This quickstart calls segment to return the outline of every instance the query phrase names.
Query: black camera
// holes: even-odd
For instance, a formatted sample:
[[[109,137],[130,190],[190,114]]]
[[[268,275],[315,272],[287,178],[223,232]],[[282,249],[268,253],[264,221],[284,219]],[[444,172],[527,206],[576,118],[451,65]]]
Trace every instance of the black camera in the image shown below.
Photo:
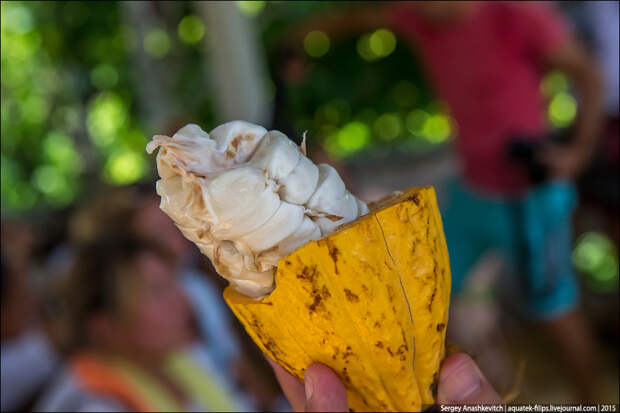
[[[569,132],[564,129],[560,129],[546,135],[542,138],[522,135],[516,135],[508,142],[507,151],[508,160],[521,164],[527,171],[530,183],[534,185],[538,185],[546,181],[549,177],[549,169],[547,165],[540,161],[539,153],[546,147],[551,144],[556,145],[566,145],[569,141]]]
[[[530,183],[536,185],[545,181],[548,177],[548,167],[537,159],[537,155],[542,145],[541,141],[534,141],[522,139],[514,139],[509,142],[508,149],[508,155],[510,159],[519,163],[526,168]]]

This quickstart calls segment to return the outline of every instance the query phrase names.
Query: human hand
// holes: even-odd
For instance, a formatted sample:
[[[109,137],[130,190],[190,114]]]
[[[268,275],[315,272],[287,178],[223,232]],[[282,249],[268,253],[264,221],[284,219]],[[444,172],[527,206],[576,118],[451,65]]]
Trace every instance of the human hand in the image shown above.
[[[289,401],[295,412],[349,412],[346,390],[339,378],[329,367],[319,363],[314,363],[307,367],[304,379],[304,384],[278,364],[267,358],[272,367],[284,394]]]
[[[441,364],[438,387],[437,403],[442,404],[494,404],[503,403],[502,399],[485,377],[471,357],[464,353],[457,353],[445,359]]]
[[[551,178],[568,179],[572,179],[578,176],[587,165],[591,155],[590,150],[579,145],[562,146],[554,145],[549,145],[540,152],[539,160],[549,167]]]
[[[305,380],[303,384],[278,364],[269,360],[285,395],[296,412],[312,411],[321,412],[349,412],[345,387],[336,374],[326,366],[318,363],[313,363],[306,369]],[[459,353],[446,358],[441,365],[438,385],[437,404],[489,404],[502,403],[502,399],[489,383],[475,363],[469,356],[463,353]]]

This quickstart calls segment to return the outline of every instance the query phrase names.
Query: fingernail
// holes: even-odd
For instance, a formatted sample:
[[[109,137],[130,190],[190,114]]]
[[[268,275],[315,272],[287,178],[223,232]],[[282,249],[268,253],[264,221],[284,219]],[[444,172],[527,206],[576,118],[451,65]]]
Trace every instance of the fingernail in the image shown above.
[[[465,401],[478,392],[482,385],[481,374],[476,366],[469,358],[465,358],[453,370],[447,377],[440,377],[440,390],[444,399],[453,402],[458,402]]]
[[[313,384],[312,380],[310,376],[306,374],[305,376],[304,385],[305,387],[306,401],[310,401],[311,398],[313,393]]]

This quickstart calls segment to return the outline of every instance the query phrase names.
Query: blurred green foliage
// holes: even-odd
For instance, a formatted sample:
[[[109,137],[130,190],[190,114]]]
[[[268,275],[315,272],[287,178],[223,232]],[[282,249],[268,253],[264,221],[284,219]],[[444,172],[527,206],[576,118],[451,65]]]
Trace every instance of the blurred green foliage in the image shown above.
[[[177,75],[171,80],[172,87],[183,101],[184,116],[212,123],[211,104],[207,98],[195,98],[195,88],[205,82],[198,45],[205,32],[202,20],[191,14],[191,8],[186,4],[179,7],[182,19],[169,21],[170,27],[152,27],[141,41],[136,41],[135,31],[123,17],[122,4],[114,2],[2,2],[1,51],[2,79],[2,120],[1,139],[2,213],[8,215],[25,211],[64,207],[99,180],[120,185],[153,178],[148,155],[144,151],[148,128],[136,107],[136,89],[131,52],[141,46],[154,60],[166,58],[172,61],[195,61],[200,64],[187,65],[189,70],[173,72]]]
[[[290,125],[274,125],[278,127],[288,126],[298,137],[307,129],[310,142],[316,139],[332,158],[344,160],[378,158],[384,158],[391,153],[418,153],[435,149],[452,137],[453,123],[443,104],[434,100],[417,59],[411,48],[399,41],[391,30],[384,28],[372,32],[355,34],[347,38],[334,40],[320,30],[309,33],[300,48],[306,52],[307,73],[303,74],[301,80],[287,83],[283,81],[299,62],[278,58],[278,39],[286,35],[286,30],[310,14],[319,13],[328,8],[343,8],[352,6],[352,2],[296,2],[294,7],[289,7],[282,2],[269,2],[263,13],[254,17],[264,29],[263,36],[270,62],[271,73],[280,85],[282,116]],[[366,3],[357,7],[367,7],[373,3]],[[419,124],[412,123],[411,118],[416,118]]]
[[[2,2],[1,51],[2,76],[1,139],[2,215],[43,210],[68,206],[100,180],[117,186],[153,178],[153,164],[144,149],[148,137],[155,133],[171,133],[185,123],[194,122],[209,130],[215,123],[205,64],[210,49],[217,46],[195,4],[188,2],[150,2],[158,21],[140,32],[130,21],[126,3],[103,2]],[[353,2],[330,2],[238,1],[235,6],[257,27],[266,52],[270,73],[269,88],[276,97],[278,116],[272,126],[293,132],[298,138],[307,129],[310,143],[317,142],[334,158],[345,160],[381,158],[393,153],[417,153],[433,150],[449,141],[458,130],[444,105],[434,100],[413,52],[387,28],[336,40],[319,31],[309,34],[298,49],[307,56],[301,61],[304,73],[296,82],[288,79],[295,58],[283,58],[281,45],[287,29],[311,14],[330,8],[349,7]],[[148,87],[165,89],[170,93],[163,130],[153,130],[140,104],[140,70],[151,70],[151,66],[161,68],[166,82]],[[552,124],[560,127],[568,125],[575,118],[576,104],[568,92],[569,86],[562,74],[553,74],[540,86],[551,102],[548,113]],[[136,63],[136,56],[142,54],[148,59],[146,69]]]

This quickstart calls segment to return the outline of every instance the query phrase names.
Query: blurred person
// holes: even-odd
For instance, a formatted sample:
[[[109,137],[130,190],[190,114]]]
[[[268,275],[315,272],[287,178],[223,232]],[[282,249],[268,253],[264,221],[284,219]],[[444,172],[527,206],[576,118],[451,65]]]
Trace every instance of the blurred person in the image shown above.
[[[35,241],[34,231],[27,223],[19,221],[3,221],[1,229],[2,253],[4,269],[2,291],[2,327],[0,332],[2,340],[17,336],[36,320],[36,302],[28,284],[28,277],[30,269],[30,261]]]
[[[263,354],[246,332],[243,326],[236,317],[231,317],[232,327],[236,332],[239,339],[239,346],[241,357],[232,364],[234,375],[241,389],[251,395],[252,403],[259,411],[284,412],[292,409],[283,395],[270,366]],[[203,273],[214,275],[213,281],[222,289],[227,287],[228,281],[218,275],[210,260],[202,255],[197,268]]]
[[[240,410],[240,406],[218,378],[210,374],[200,358],[186,350],[191,340],[191,314],[188,304],[177,283],[172,260],[167,250],[155,243],[130,237],[98,238],[80,246],[70,274],[58,287],[64,306],[63,315],[71,329],[70,340],[63,346],[68,358],[66,369],[59,375],[35,408],[41,411],[233,411]]]
[[[178,277],[185,295],[189,300],[197,329],[192,341],[192,352],[204,362],[212,367],[212,372],[218,376],[235,395],[244,409],[258,408],[263,409],[279,409],[282,403],[276,385],[270,392],[269,381],[255,372],[255,364],[248,360],[246,353],[241,350],[239,339],[234,329],[232,315],[222,297],[222,290],[225,286],[212,268],[205,271],[204,260],[192,243],[185,239],[180,231],[165,213],[159,209],[159,199],[152,184],[142,184],[124,188],[105,188],[100,195],[90,202],[76,214],[72,222],[72,231],[74,243],[83,243],[90,239],[108,234],[127,233],[137,237],[159,243],[168,250],[173,268]]]
[[[34,233],[30,226],[24,223],[15,221],[2,223],[2,255],[0,267],[1,294],[0,307],[1,331],[0,350],[0,411],[28,410],[32,405],[59,364],[59,358],[51,342],[46,327],[39,321],[39,303],[29,284],[30,260],[32,249],[34,245]]]
[[[230,330],[230,316],[216,286],[204,275],[196,271],[196,254],[192,245],[182,234],[170,219],[158,208],[159,200],[153,185],[137,185],[127,188],[105,188],[100,195],[96,197],[77,213],[72,221],[72,231],[74,243],[80,243],[108,234],[128,233],[138,237],[158,242],[169,250],[175,270],[181,274],[184,289],[195,310],[201,332],[208,342],[213,361],[222,372],[229,373],[231,361],[238,355],[238,345]]]
[[[241,350],[241,346],[233,328],[232,314],[222,297],[222,290],[225,286],[213,268],[206,271],[198,265],[198,260],[205,260],[179,230],[165,213],[159,209],[159,199],[153,188],[145,188],[133,221],[133,227],[138,234],[148,239],[153,239],[172,248],[173,255],[177,258],[184,290],[191,302],[196,315],[200,333],[206,340],[205,352],[204,356],[212,359],[224,377],[233,377],[242,389],[247,389],[248,393],[239,393],[238,397],[249,396],[245,402],[262,410],[279,410],[283,405],[276,390],[269,386],[269,381],[257,374],[256,367]]]
[[[385,27],[393,29],[420,58],[430,81],[458,124],[456,147],[462,166],[461,177],[450,185],[449,202],[443,212],[444,223],[451,259],[453,290],[456,294],[461,290],[469,270],[484,252],[494,247],[503,251],[518,274],[524,296],[522,308],[527,316],[541,323],[559,348],[584,400],[594,400],[597,367],[591,333],[579,308],[579,292],[571,262],[571,218],[576,202],[575,188],[572,182],[587,165],[594,151],[601,121],[601,82],[595,62],[587,56],[562,17],[547,4],[507,2],[420,2],[393,2],[370,6],[333,10],[297,23],[285,41],[288,46],[299,47],[309,30],[322,30],[332,37],[344,36]],[[574,85],[580,103],[578,117],[569,139],[561,143],[551,140],[545,120],[545,101],[539,89],[543,74],[551,69],[566,73]]]

